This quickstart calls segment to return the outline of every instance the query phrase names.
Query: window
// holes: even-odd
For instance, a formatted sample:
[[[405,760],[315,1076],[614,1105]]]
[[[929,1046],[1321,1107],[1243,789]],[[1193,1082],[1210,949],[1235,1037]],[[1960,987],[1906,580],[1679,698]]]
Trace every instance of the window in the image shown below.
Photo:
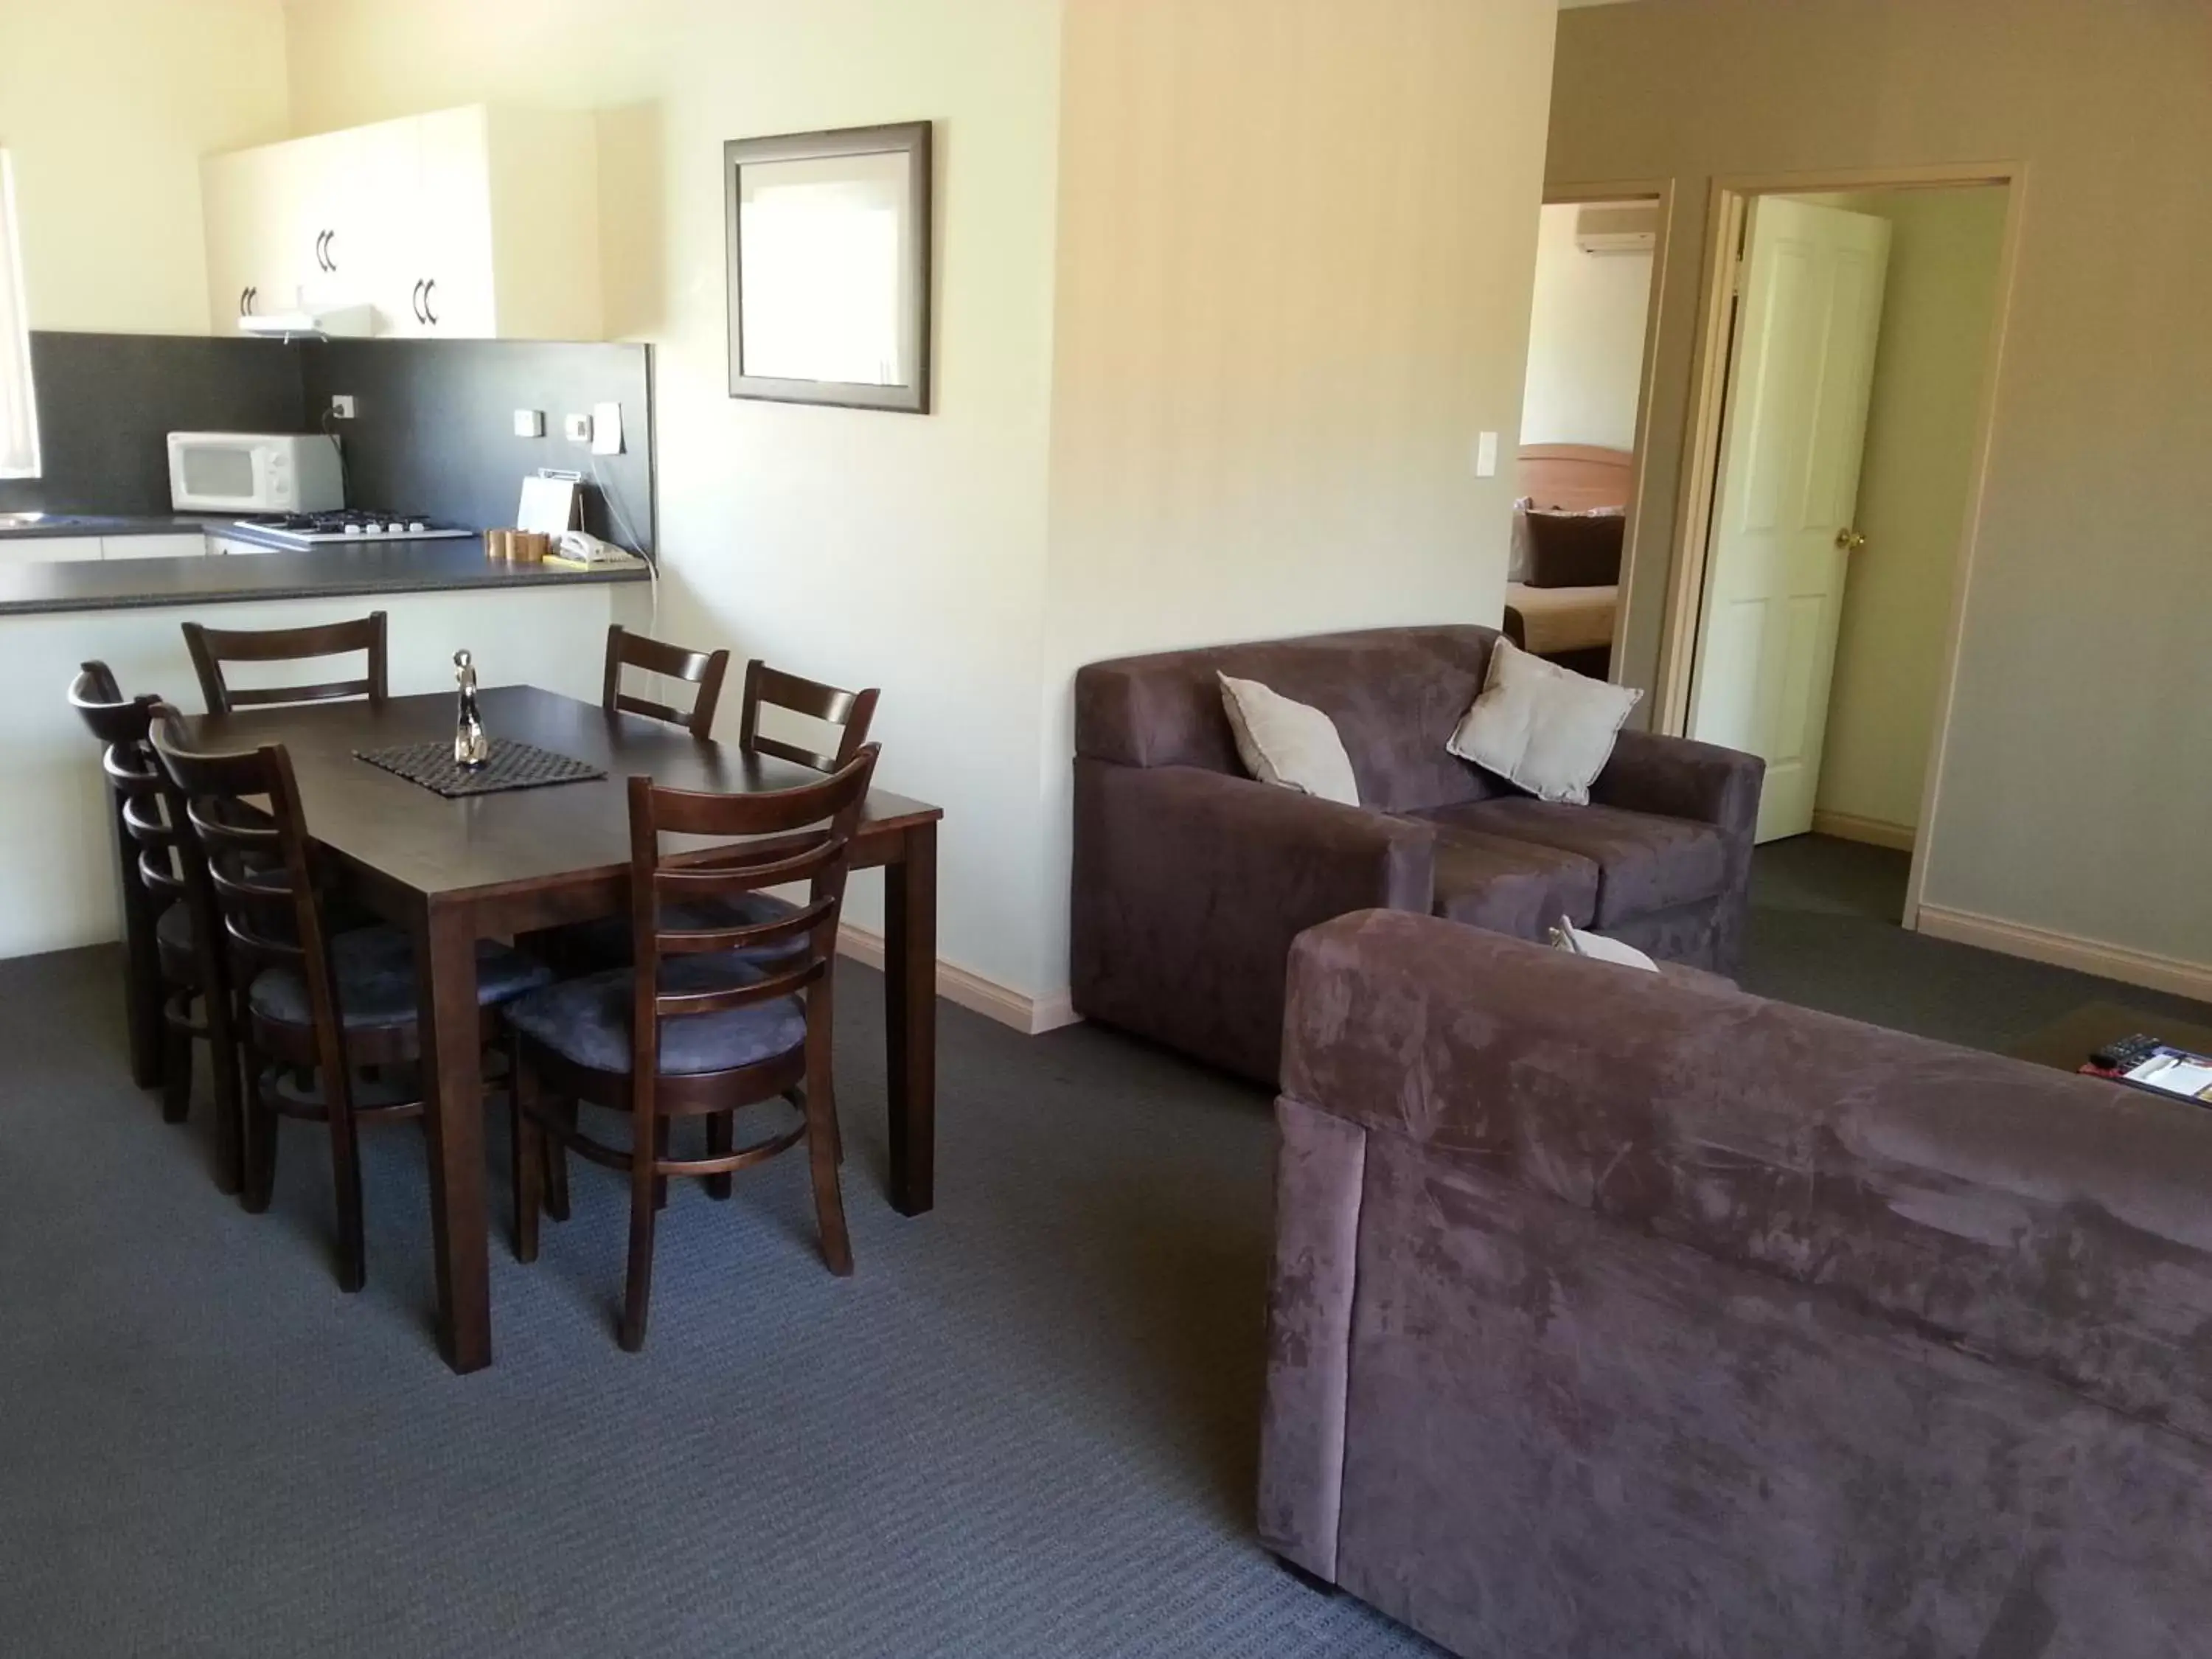
[[[23,291],[12,173],[8,151],[0,149],[0,478],[38,477],[40,470],[38,433],[28,348],[28,325]]]

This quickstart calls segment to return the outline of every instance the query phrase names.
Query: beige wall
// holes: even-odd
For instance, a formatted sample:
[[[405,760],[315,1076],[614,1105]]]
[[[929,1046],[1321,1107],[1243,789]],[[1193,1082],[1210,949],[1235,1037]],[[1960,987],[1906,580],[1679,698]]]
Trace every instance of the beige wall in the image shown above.
[[[1583,204],[1554,204],[1543,207],[1538,242],[1525,396],[1519,437],[1523,443],[1576,443],[1633,451],[1654,258],[1651,253],[1586,254],[1576,244],[1576,226]]]
[[[1811,198],[1887,219],[1893,233],[1855,522],[1867,543],[1850,558],[1816,808],[1908,835],[1916,825],[1935,723],[1960,541],[1970,504],[1973,446],[1995,318],[2007,204],[2002,188],[1889,191]]]
[[[1552,0],[1069,0],[1066,13],[1052,478],[1045,789],[1055,824],[1042,904],[1053,924],[1045,969],[1064,985],[1070,686],[1082,662],[1133,651],[1367,625],[1455,619],[1495,623],[1501,609],[1539,206],[1553,17]],[[1506,463],[1494,479],[1474,477],[1471,450],[1483,428],[1499,432]]]
[[[2203,827],[2212,813],[2212,654],[2203,648],[2212,501],[2203,459],[2212,439],[2212,330],[2204,325],[2202,273],[2212,267],[2212,213],[2204,212],[2203,160],[2212,150],[2212,9],[2197,4],[2035,0],[1654,0],[1562,15],[1548,173],[1556,184],[1672,174],[1678,189],[1641,519],[1650,526],[1674,524],[1711,177],[2009,160],[2026,164],[2018,258],[2005,351],[1996,373],[1993,440],[1978,552],[1966,596],[1960,675],[1927,857],[1928,904],[2186,963],[2212,961],[2212,884],[2203,879]],[[1620,659],[1630,681],[1651,684],[1667,571],[1653,556],[1641,562]]]
[[[293,104],[302,132],[489,98],[601,109],[605,260],[610,313],[619,332],[656,343],[663,634],[848,685],[880,684],[884,784],[944,804],[941,949],[952,962],[1018,988],[1035,983],[1040,856],[1039,726],[1059,33],[1058,8],[1036,0],[637,0],[615,8],[567,0],[297,0],[289,9]],[[939,121],[938,411],[927,417],[731,400],[726,387],[721,143],[728,138],[921,118]],[[878,924],[880,882],[857,878],[849,914],[865,926]]]
[[[198,179],[202,155],[285,137],[287,90],[283,14],[278,0],[0,0],[0,143],[14,156],[29,324],[34,329],[203,334],[209,318]]]

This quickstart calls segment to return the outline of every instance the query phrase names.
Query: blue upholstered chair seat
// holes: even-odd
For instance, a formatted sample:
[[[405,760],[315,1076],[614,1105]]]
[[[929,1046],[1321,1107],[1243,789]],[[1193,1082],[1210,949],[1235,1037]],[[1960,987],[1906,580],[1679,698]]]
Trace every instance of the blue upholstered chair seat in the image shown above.
[[[413,949],[408,935],[397,928],[381,925],[339,933],[330,942],[341,1022],[349,1028],[402,1024],[417,1017],[418,1000]],[[487,940],[477,945],[478,1002],[485,1006],[500,1004],[550,983],[551,970],[513,949]],[[306,1027],[312,1020],[305,979],[296,967],[283,965],[265,969],[253,981],[247,997],[255,1015],[274,1023]]]
[[[669,931],[706,931],[760,924],[789,917],[798,908],[787,901],[757,891],[728,898],[716,897],[667,902],[662,906],[662,927]],[[627,915],[603,918],[562,930],[565,946],[574,951],[580,961],[611,965],[629,963],[633,958],[631,921]],[[728,953],[756,963],[769,964],[802,955],[807,944],[804,933]]]
[[[634,975],[625,967],[571,980],[520,998],[505,1011],[515,1030],[574,1064],[614,1074],[631,1070]],[[666,1018],[662,1024],[659,1071],[663,1075],[694,1075],[754,1065],[799,1049],[805,1042],[805,1014],[799,997],[785,996],[726,1011]],[[735,951],[665,957],[661,963],[659,987],[664,994],[714,989],[757,982],[766,976],[757,964]]]

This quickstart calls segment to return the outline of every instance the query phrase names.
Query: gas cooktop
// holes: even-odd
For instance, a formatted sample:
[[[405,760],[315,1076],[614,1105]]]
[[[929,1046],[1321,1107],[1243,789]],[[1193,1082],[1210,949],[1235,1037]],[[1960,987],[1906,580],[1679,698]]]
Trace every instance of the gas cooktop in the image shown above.
[[[373,539],[386,541],[464,538],[476,533],[469,529],[439,524],[421,515],[362,509],[308,514],[256,515],[237,520],[238,526],[286,545],[304,548],[330,543]]]

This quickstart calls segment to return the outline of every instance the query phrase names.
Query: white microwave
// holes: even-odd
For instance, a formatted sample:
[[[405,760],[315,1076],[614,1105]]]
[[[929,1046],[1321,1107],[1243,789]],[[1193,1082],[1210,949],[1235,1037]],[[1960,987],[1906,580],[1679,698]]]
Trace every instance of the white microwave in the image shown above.
[[[187,432],[167,435],[168,467],[173,508],[177,511],[252,514],[294,514],[335,510],[344,506],[343,474],[337,438],[320,434]]]

